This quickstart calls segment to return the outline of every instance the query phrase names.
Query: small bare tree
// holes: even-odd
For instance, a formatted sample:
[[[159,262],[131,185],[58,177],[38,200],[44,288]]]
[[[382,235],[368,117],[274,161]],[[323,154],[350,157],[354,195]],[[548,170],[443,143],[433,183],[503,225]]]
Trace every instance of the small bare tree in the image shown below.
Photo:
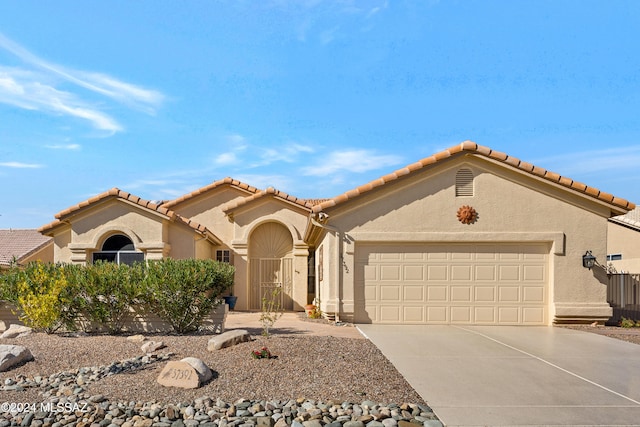
[[[281,295],[282,289],[279,287],[274,287],[271,291],[265,294],[262,299],[262,311],[260,319],[263,329],[262,335],[268,338],[270,337],[270,330],[278,319],[283,315],[284,311],[281,301]]]

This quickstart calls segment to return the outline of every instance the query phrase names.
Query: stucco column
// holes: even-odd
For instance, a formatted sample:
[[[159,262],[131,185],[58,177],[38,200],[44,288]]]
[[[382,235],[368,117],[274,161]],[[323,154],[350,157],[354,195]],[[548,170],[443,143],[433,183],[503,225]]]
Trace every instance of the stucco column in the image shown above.
[[[340,316],[344,318],[343,320],[353,321],[355,316],[355,291],[354,287],[355,251],[355,244],[354,239],[350,238],[345,239],[341,232],[340,243],[342,247],[342,257],[340,269],[342,273],[340,286],[341,294],[337,295],[342,305],[339,308]]]
[[[245,242],[234,242],[231,246],[233,253],[233,264],[235,268],[234,283],[233,291],[234,295],[238,297],[236,305],[237,310],[249,310],[249,291],[248,262],[248,244]]]
[[[302,311],[307,302],[308,258],[309,252],[308,245],[298,242],[294,244],[293,278],[292,288],[293,308],[294,311]]]

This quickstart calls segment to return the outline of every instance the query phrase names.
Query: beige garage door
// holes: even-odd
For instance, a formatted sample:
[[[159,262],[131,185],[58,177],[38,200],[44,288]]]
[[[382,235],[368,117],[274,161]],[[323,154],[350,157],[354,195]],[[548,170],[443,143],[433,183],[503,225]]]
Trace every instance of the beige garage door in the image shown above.
[[[356,321],[362,323],[460,324],[543,325],[548,323],[549,273],[548,261],[549,247],[543,244],[357,244],[356,251],[355,290],[356,298]]]

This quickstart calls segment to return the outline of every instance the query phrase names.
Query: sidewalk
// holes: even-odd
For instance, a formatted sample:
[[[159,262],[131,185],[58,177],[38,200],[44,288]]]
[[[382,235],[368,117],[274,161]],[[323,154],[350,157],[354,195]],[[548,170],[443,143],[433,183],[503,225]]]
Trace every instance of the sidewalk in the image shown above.
[[[364,337],[354,325],[347,324],[340,326],[319,320],[305,320],[301,317],[305,313],[285,312],[275,323],[269,332],[274,335],[283,334],[305,335],[318,336],[329,336],[347,338],[364,339]],[[260,335],[263,330],[260,320],[260,312],[229,311],[225,323],[225,330],[238,329],[244,329],[253,335]]]

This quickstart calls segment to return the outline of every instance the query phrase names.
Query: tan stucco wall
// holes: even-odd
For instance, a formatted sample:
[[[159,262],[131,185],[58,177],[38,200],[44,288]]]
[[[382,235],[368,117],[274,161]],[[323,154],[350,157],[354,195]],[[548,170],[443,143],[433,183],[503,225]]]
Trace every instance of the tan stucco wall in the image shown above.
[[[114,234],[123,234],[129,237],[134,243],[136,249],[145,252],[147,259],[160,259],[167,256],[175,258],[187,258],[196,257],[195,233],[183,225],[172,223],[162,216],[145,210],[131,204],[117,200],[113,200],[94,207],[71,219],[71,224],[57,231],[54,238],[55,246],[55,260],[62,262],[85,263],[91,261],[92,252],[100,250],[106,238]],[[207,249],[201,247],[200,252],[207,253]]]
[[[610,261],[610,264],[619,272],[640,273],[640,231],[628,227],[617,223],[609,222],[608,225],[607,248],[607,254],[621,254],[623,259],[615,261]],[[597,258],[603,264],[608,264],[605,258]]]
[[[323,274],[331,279],[321,285],[321,294],[333,298],[334,276],[342,281],[342,312],[347,316],[352,313],[354,304],[353,281],[355,241],[405,241],[440,242],[505,241],[548,242],[551,249],[550,264],[550,319],[568,316],[605,318],[610,311],[606,302],[606,286],[593,272],[582,267],[581,258],[587,249],[600,259],[605,259],[606,245],[608,208],[596,202],[587,201],[560,188],[510,170],[489,160],[466,155],[444,162],[425,173],[415,173],[407,179],[383,186],[360,197],[352,203],[348,202],[326,211],[329,215],[329,224],[344,234],[338,240],[336,233],[328,232],[322,242],[332,253],[329,257],[325,256],[325,270],[328,258],[340,259],[340,241],[345,264]],[[472,169],[474,176],[474,197],[455,197],[455,175],[460,166]],[[478,219],[475,224],[465,225],[458,221],[456,213],[461,205],[470,205],[478,211]],[[324,310],[331,311],[336,309],[327,299]]]
[[[46,245],[46,246],[30,255],[22,259],[21,261],[22,265],[37,261],[48,263],[54,261],[54,246],[53,242],[49,242],[51,243]]]

